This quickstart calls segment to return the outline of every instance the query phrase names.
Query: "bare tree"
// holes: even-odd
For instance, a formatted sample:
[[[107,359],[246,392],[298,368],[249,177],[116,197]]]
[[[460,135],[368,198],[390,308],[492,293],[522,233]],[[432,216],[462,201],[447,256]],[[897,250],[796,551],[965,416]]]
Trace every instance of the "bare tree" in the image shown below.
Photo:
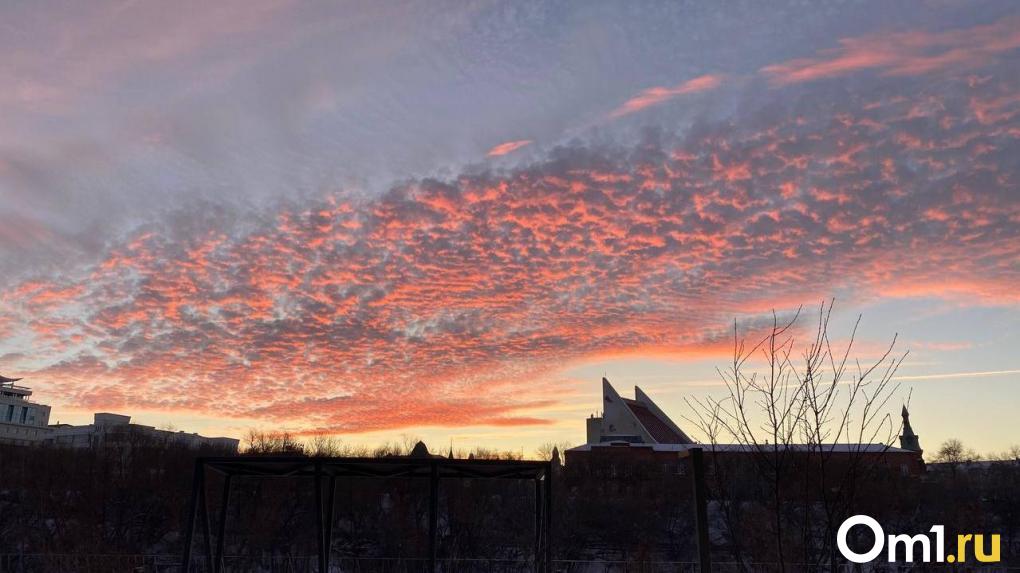
[[[934,456],[933,461],[945,464],[950,468],[951,475],[955,478],[959,467],[964,464],[975,461],[979,458],[978,454],[972,449],[967,448],[959,439],[951,438],[944,442]]]
[[[888,449],[899,430],[885,408],[897,389],[892,379],[905,355],[893,356],[896,337],[878,358],[865,366],[852,358],[859,316],[844,349],[834,349],[828,333],[833,303],[822,303],[812,338],[800,352],[796,351],[800,308],[784,321],[773,311],[771,324],[754,344],[746,343],[734,321],[733,359],[727,369],[717,369],[726,389],[722,397],[687,398],[694,415],[688,418],[708,438],[710,469],[716,477],[711,481],[737,562],[742,560],[748,532],[741,527],[747,507],[740,501],[752,496],[768,515],[767,526],[773,557],[783,569],[793,557],[790,545],[799,542],[802,559],[836,567],[832,544],[835,528],[854,501],[854,488],[871,455]],[[754,467],[752,479],[736,480],[732,476],[748,469],[735,466],[726,449],[737,448]],[[821,524],[814,523],[813,508],[822,507]]]
[[[247,455],[269,455],[280,454],[303,455],[305,451],[303,445],[287,432],[267,432],[250,429],[245,438],[242,452]]]
[[[953,464],[960,464],[970,462],[975,460],[979,457],[974,450],[965,447],[959,439],[953,438],[947,440],[941,445],[934,458],[934,462]]]
[[[1015,444],[1010,446],[1005,450],[997,453],[989,454],[988,459],[999,461],[1009,461],[1020,462],[1020,445]]]
[[[535,453],[537,460],[548,461],[552,458],[553,451],[558,451],[562,457],[564,451],[571,448],[573,444],[567,441],[562,441],[558,442],[545,442],[536,448]]]
[[[822,551],[814,557],[820,561],[826,558],[832,570],[836,569],[836,550],[833,542],[839,524],[850,515],[856,500],[858,483],[872,474],[876,467],[872,460],[873,456],[885,454],[896,438],[900,425],[895,425],[887,408],[898,387],[892,379],[907,354],[894,355],[896,335],[877,359],[865,365],[851,357],[861,319],[857,317],[846,344],[842,349],[834,348],[827,332],[833,306],[831,301],[821,306],[814,339],[802,356],[801,368],[794,368],[795,376],[802,387],[805,415],[801,423],[802,439],[811,451],[809,470],[816,482],[815,493],[820,502],[824,526],[819,545]],[[813,529],[809,519],[805,519],[804,531],[810,536]],[[815,543],[805,543],[805,547],[814,547]]]
[[[303,448],[306,455],[317,457],[370,457],[372,452],[368,447],[349,444],[334,436],[318,435],[305,441]]]

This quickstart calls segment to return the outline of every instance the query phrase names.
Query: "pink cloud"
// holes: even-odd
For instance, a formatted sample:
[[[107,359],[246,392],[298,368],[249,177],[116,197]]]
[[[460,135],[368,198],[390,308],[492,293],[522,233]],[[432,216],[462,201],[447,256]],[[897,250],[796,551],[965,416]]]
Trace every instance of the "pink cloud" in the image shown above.
[[[821,51],[817,57],[795,59],[784,63],[764,67],[760,70],[776,85],[793,84],[846,75],[865,70],[876,70],[887,76],[910,76],[948,70],[966,70],[986,66],[997,57],[1020,48],[1020,17],[1005,17],[992,24],[938,32],[915,31],[878,34],[839,40],[839,47]]]
[[[531,144],[533,140],[518,140],[514,141],[510,141],[499,144],[490,149],[487,153],[487,157],[494,157],[506,155]]]
[[[182,60],[202,61],[212,69],[215,58],[207,53],[239,39],[256,35],[263,38],[272,31],[267,24],[277,21],[281,12],[288,7],[289,0],[226,1],[213,4],[184,0],[176,10],[145,3],[95,4],[88,10],[69,10],[46,19],[46,26],[36,31],[33,38],[42,48],[29,50],[11,50],[0,64],[0,81],[11,87],[0,94],[0,103],[26,109],[66,112],[85,94],[105,89],[125,75]],[[75,53],[75,58],[58,57],[64,50]],[[44,46],[62,46],[63,50],[47,50]]]
[[[610,113],[609,117],[614,119],[640,111],[653,106],[661,104],[679,96],[713,90],[717,88],[722,82],[722,76],[716,75],[703,75],[673,87],[654,87],[646,89],[627,101]]]

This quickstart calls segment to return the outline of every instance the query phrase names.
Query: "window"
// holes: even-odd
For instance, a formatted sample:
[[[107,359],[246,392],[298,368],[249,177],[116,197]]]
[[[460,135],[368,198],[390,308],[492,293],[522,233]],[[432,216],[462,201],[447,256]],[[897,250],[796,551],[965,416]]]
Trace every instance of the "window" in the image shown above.
[[[668,475],[676,475],[680,476],[684,475],[683,465],[679,463],[662,463],[662,473]]]
[[[20,423],[25,425],[26,421],[27,414],[28,408],[26,407],[22,407],[22,408],[20,419]]]
[[[13,420],[14,405],[9,405],[7,414],[6,419],[9,422]]]

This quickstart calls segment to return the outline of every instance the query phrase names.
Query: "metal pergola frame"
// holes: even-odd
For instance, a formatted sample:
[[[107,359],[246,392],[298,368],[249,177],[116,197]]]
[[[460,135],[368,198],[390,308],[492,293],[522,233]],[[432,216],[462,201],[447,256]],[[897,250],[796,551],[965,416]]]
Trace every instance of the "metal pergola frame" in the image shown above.
[[[552,552],[552,462],[536,461],[453,459],[434,457],[344,458],[290,456],[252,456],[248,457],[204,457],[196,459],[188,512],[182,561],[184,573],[190,573],[196,517],[202,529],[207,570],[218,573],[223,570],[225,527],[233,477],[256,477],[270,479],[301,477],[314,477],[319,572],[328,573],[332,543],[332,529],[337,478],[349,477],[429,479],[429,572],[437,572],[439,483],[444,479],[496,479],[533,480],[535,488],[535,572],[549,572]],[[213,549],[206,489],[206,470],[224,475],[223,487],[218,515],[215,553]],[[327,501],[323,501],[323,481],[329,479]]]

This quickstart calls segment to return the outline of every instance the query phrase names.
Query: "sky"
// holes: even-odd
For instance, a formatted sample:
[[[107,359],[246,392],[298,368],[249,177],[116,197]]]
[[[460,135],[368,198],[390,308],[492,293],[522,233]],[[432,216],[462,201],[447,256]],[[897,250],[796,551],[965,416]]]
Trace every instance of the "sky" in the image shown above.
[[[683,426],[690,398],[720,395],[719,374],[732,355],[733,324],[747,336],[804,304],[806,318],[795,332],[806,342],[820,302],[836,299],[832,336],[845,342],[858,315],[863,316],[854,355],[872,360],[894,339],[903,359],[890,412],[909,399],[913,425],[927,451],[952,436],[985,453],[1020,443],[1020,9],[1015,2],[469,2],[185,2],[7,2],[0,10],[0,374],[24,377],[58,422],[83,423],[97,410],[131,414],[137,422],[240,437],[251,428],[331,435],[365,445],[419,435],[434,444],[519,449],[527,455],[543,442],[583,442],[585,417],[600,408],[600,378],[606,375],[626,395],[638,384]]]

